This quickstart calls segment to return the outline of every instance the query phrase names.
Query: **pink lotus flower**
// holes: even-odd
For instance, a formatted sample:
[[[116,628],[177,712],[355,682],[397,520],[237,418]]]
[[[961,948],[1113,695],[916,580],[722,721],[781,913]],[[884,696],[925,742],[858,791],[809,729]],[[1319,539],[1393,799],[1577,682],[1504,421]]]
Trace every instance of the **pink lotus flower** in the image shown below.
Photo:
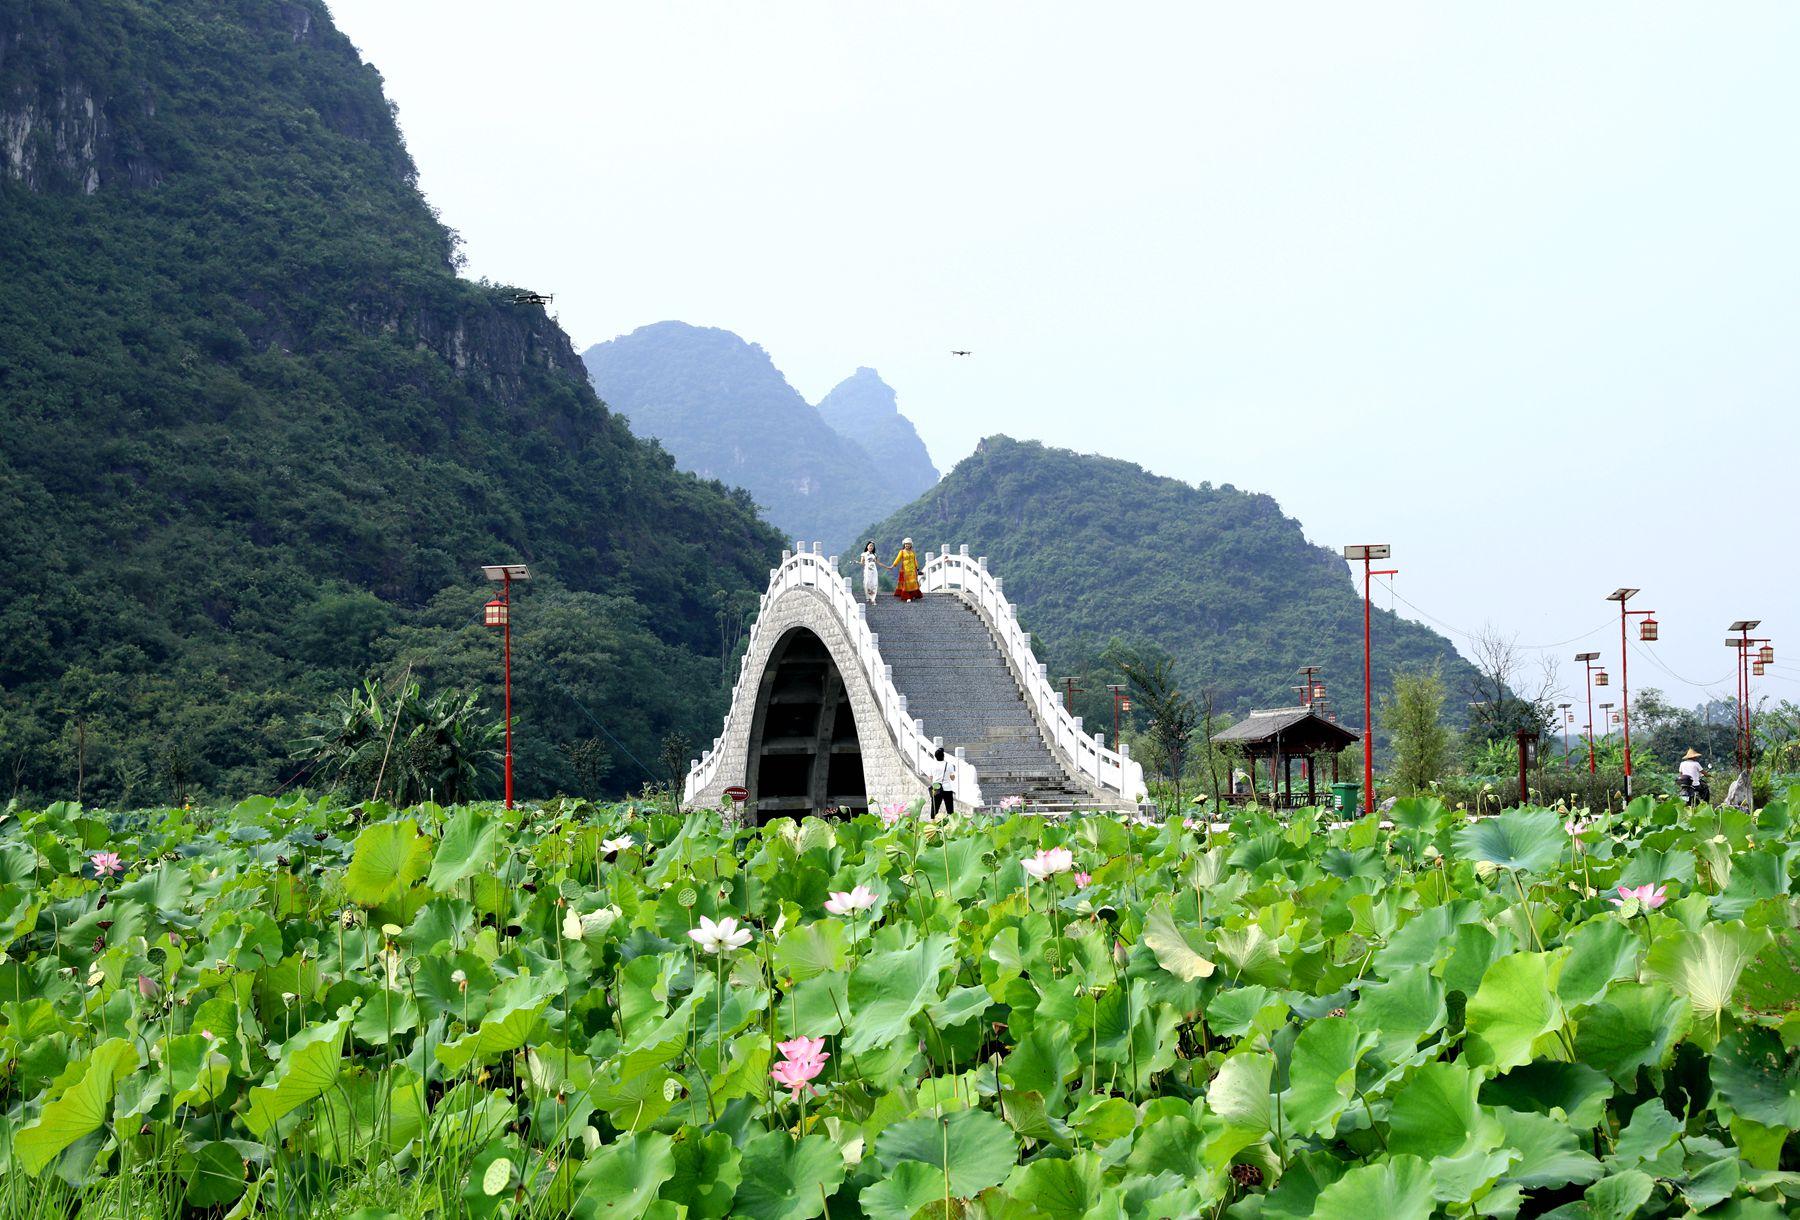
[[[90,859],[94,870],[97,877],[104,877],[121,873],[125,870],[120,856],[115,852],[94,852]]]
[[[140,973],[137,980],[137,984],[140,995],[147,1000],[155,999],[160,989],[158,984],[148,976]]]
[[[800,1061],[817,1060],[821,1062],[830,1056],[823,1050],[826,1044],[824,1037],[812,1038],[801,1036],[788,1041],[777,1043],[777,1049],[785,1059]]]
[[[892,827],[901,819],[907,807],[903,804],[883,804],[880,809],[880,816],[884,826]]]
[[[819,1092],[810,1082],[822,1072],[825,1060],[831,1056],[824,1051],[825,1039],[800,1037],[777,1045],[784,1058],[771,1069],[770,1074],[777,1083],[789,1089],[792,1099],[798,1101],[804,1092]]]
[[[855,912],[865,911],[874,905],[877,897],[873,891],[860,884],[847,892],[833,891],[824,905],[825,909],[829,914],[841,916]]]
[[[1070,871],[1073,866],[1073,855],[1068,849],[1059,847],[1039,851],[1034,856],[1023,861],[1022,868],[1032,879],[1040,881],[1057,874]]]
[[[1085,888],[1092,880],[1090,873],[1079,871],[1074,874],[1074,878],[1075,883],[1078,888]]]
[[[1625,902],[1635,898],[1644,909],[1654,910],[1659,908],[1667,902],[1666,886],[1646,884],[1639,887],[1633,888],[1622,885],[1618,886],[1618,896],[1610,898],[1614,906],[1623,906]]]

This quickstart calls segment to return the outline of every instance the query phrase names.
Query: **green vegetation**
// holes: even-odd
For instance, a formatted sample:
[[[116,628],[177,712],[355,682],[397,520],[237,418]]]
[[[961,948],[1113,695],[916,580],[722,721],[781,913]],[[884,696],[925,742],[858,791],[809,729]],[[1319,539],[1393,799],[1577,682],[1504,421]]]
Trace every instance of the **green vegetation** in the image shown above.
[[[1442,722],[1444,699],[1443,683],[1437,668],[1429,670],[1405,672],[1395,676],[1391,696],[1380,709],[1380,722],[1393,742],[1394,756],[1390,772],[1392,781],[1402,793],[1422,793],[1444,776],[1450,761],[1451,735]]]
[[[597,401],[567,339],[538,306],[512,304],[512,291],[456,277],[455,239],[422,200],[378,76],[331,25],[322,0],[275,5],[241,0],[22,0],[0,7],[0,130],[29,131],[22,162],[0,168],[0,544],[13,580],[0,610],[0,795],[39,793],[135,804],[205,792],[271,790],[296,776],[287,752],[304,716],[373,673],[387,689],[411,666],[428,690],[456,687],[498,704],[498,640],[479,626],[482,562],[528,560],[539,578],[516,598],[522,790],[592,792],[596,749],[611,753],[603,782],[616,792],[653,779],[658,744],[670,731],[709,741],[722,708],[726,600],[759,588],[781,545],[744,496],[682,474]]]
[[[1117,635],[1135,648],[1173,657],[1179,683],[1197,696],[1208,694],[1221,714],[1295,704],[1299,665],[1315,663],[1348,724],[1361,721],[1348,705],[1361,680],[1361,598],[1339,556],[1306,540],[1299,526],[1266,495],[1157,477],[1130,463],[995,436],[988,438],[926,495],[864,533],[888,545],[910,534],[923,552],[948,542],[987,556],[1028,627],[1049,642],[1045,660],[1058,675],[1076,673]],[[1379,610],[1373,631],[1379,672],[1440,662],[1447,685],[1462,685],[1474,672],[1441,635]],[[1104,686],[1076,706],[1091,727],[1112,722]]]
[[[1796,791],[1755,814],[1650,802],[1579,821],[1538,808],[1475,822],[1429,798],[1338,830],[1307,810],[1284,823],[1247,811],[1223,830],[1106,817],[775,822],[754,831],[627,806],[357,806],[256,798],[229,809],[104,814],[67,805],[12,811],[0,830],[0,1207],[10,1216],[560,1217],[905,1220],[925,1216],[1425,1220],[1429,1217],[1779,1217],[1800,1202]]]

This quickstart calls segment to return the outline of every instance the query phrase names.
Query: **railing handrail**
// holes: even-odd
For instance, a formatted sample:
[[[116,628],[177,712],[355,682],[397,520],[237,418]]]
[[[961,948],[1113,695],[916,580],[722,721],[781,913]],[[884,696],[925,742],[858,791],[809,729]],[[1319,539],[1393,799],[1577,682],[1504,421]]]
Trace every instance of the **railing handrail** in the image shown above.
[[[940,553],[929,553],[921,570],[921,589],[932,591],[958,590],[975,602],[987,615],[998,638],[1024,683],[1024,696],[1050,728],[1054,742],[1074,764],[1078,771],[1101,789],[1117,793],[1125,800],[1136,802],[1147,794],[1141,764],[1130,757],[1129,747],[1121,743],[1109,749],[1097,734],[1087,734],[1080,719],[1064,705],[1063,695],[1050,683],[1045,666],[1037,661],[1030,644],[1030,636],[1018,621],[1017,608],[1005,598],[1002,580],[988,571],[986,557],[971,557],[965,545],[952,552],[947,544]]]
[[[723,759],[722,745],[730,734],[743,685],[749,678],[749,661],[763,632],[763,617],[774,599],[792,588],[811,588],[822,596],[850,642],[859,669],[871,687],[884,724],[909,769],[922,780],[928,778],[932,756],[943,742],[926,736],[922,722],[908,715],[907,701],[893,681],[891,668],[882,661],[876,634],[869,628],[864,605],[855,595],[849,579],[837,571],[837,556],[823,556],[821,543],[796,543],[795,550],[783,552],[781,565],[771,570],[769,584],[762,596],[732,690],[722,732],[700,758],[692,761],[683,790],[684,803],[711,784]],[[981,802],[977,767],[963,758],[963,748],[957,747],[957,802],[973,807]]]

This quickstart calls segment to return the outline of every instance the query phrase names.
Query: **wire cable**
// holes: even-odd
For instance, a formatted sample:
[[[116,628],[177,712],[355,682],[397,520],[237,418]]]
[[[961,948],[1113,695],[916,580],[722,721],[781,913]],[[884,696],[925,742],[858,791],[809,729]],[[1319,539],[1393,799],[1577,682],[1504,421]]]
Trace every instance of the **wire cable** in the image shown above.
[[[1393,578],[1377,577],[1387,583],[1391,596],[1433,623],[1459,636],[1472,641],[1480,638],[1477,633],[1468,632],[1437,617],[1397,593],[1393,586]],[[1609,615],[1608,619],[1576,636],[1565,640],[1544,644],[1514,644],[1519,648],[1534,651],[1544,651],[1565,646],[1588,638],[1612,624],[1613,620]]]

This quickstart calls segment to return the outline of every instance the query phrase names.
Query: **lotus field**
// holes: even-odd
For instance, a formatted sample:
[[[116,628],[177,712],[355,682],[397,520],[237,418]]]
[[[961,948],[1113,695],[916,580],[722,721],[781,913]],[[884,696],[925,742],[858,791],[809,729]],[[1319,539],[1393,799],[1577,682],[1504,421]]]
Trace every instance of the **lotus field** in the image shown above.
[[[1526,808],[1477,822],[1432,800],[1399,802],[1385,824],[1246,812],[1229,824],[961,817],[933,824],[910,812],[749,828],[624,806],[390,808],[257,798],[225,810],[103,814],[61,804],[0,822],[0,1105],[0,1212],[7,1216],[684,1217],[1302,1218],[1788,1216],[1800,1206],[1800,949],[1796,933],[1794,795],[1755,814],[1638,800],[1611,817]]]

